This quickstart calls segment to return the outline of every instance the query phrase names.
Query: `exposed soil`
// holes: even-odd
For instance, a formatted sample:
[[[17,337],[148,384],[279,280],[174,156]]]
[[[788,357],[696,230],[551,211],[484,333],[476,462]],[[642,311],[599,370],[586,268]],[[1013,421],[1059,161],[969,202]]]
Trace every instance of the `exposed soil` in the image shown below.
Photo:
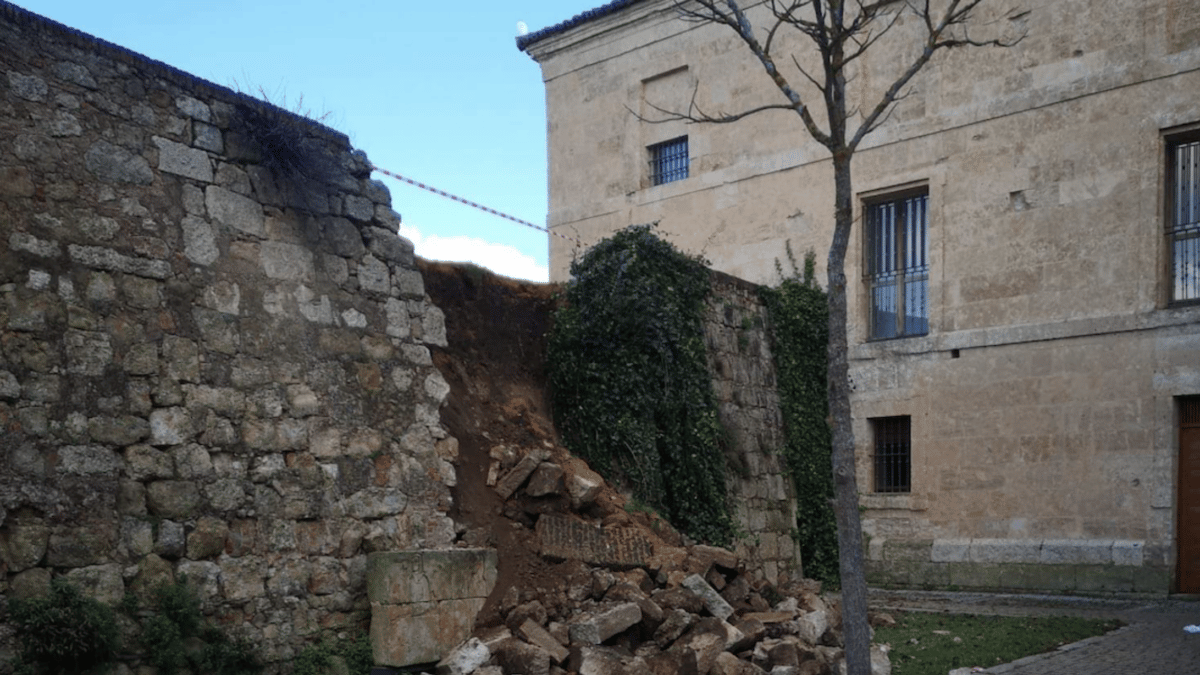
[[[551,326],[557,286],[509,279],[469,265],[419,261],[428,294],[445,315],[449,347],[434,349],[434,362],[452,388],[441,414],[443,423],[460,444],[452,517],[468,530],[461,537],[467,544],[495,547],[500,561],[497,587],[477,623],[482,626],[500,623],[498,608],[503,598],[516,590],[521,600],[559,596],[579,570],[578,564],[547,562],[538,555],[538,544],[531,525],[541,513],[570,511],[564,497],[534,499],[521,494],[504,501],[486,482],[495,447],[513,447],[519,457],[535,447],[550,450],[551,460],[569,473],[579,463],[559,443],[552,419],[545,369],[546,336]],[[602,520],[643,527],[648,534],[657,538],[645,514],[625,514],[623,496],[606,486],[588,514]]]

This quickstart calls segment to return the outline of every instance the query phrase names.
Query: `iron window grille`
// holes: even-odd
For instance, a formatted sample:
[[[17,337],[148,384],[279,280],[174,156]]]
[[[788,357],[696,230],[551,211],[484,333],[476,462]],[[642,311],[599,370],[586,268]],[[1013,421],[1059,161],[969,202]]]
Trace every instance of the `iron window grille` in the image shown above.
[[[688,136],[684,136],[649,146],[651,183],[655,186],[687,178],[689,166],[688,147]]]
[[[1167,219],[1167,233],[1171,263],[1171,303],[1187,303],[1200,301],[1200,140],[1193,135],[1189,139],[1169,143],[1168,190],[1169,215]]]
[[[928,282],[928,193],[922,193],[866,204],[865,271],[870,294],[870,339],[884,339],[927,334],[929,329],[927,296]]]
[[[907,493],[911,491],[911,418],[907,416],[898,416],[871,419],[874,441],[874,492],[879,493]]]

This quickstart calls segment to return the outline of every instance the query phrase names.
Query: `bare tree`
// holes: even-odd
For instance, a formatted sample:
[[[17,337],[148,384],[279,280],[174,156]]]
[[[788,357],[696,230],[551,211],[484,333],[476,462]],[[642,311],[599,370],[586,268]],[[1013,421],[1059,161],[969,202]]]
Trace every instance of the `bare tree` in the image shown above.
[[[810,136],[831,152],[834,176],[835,225],[827,262],[829,316],[828,396],[832,435],[833,472],[842,598],[842,618],[848,675],[869,675],[870,651],[861,530],[856,480],[847,349],[847,308],[845,258],[853,223],[851,158],[867,134],[882,124],[913,78],[939,51],[970,46],[1012,46],[1024,36],[1022,32],[979,40],[969,33],[976,9],[987,0],[762,0],[757,17],[765,20],[758,27],[736,0],[677,0],[676,9],[685,19],[728,26],[742,40],[785,100],[732,113],[709,114],[697,106],[695,93],[688,111],[656,110],[664,116],[651,122],[678,120],[708,123],[729,123],[766,110],[794,110]],[[849,102],[846,93],[851,68],[871,50],[895,47],[895,40],[883,41],[906,13],[921,25],[920,42],[889,57],[915,52],[876,101]],[[794,54],[790,55],[796,87],[776,61],[781,32],[798,31],[815,45],[818,66],[805,68]],[[809,105],[809,94],[823,107],[825,127]],[[1015,22],[1026,14],[1010,12],[1006,18]]]

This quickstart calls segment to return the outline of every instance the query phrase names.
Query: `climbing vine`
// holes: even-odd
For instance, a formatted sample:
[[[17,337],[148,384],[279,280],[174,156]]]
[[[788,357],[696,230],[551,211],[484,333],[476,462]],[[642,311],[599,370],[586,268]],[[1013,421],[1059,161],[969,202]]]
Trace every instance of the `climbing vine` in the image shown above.
[[[721,447],[724,436],[717,415],[703,338],[704,302],[711,289],[709,270],[702,258],[688,257],[655,235],[649,226],[633,226],[602,241],[571,264],[572,279],[566,287],[566,303],[557,313],[549,344],[548,364],[556,422],[568,447],[613,482],[628,487],[638,500],[655,508],[681,531],[700,541],[726,545],[731,542],[732,522],[726,500],[725,465]]]
[[[826,294],[815,281],[815,256],[811,251],[806,255],[802,272],[798,269],[789,244],[786,250],[792,271],[786,276],[777,260],[781,281],[777,288],[762,288],[762,297],[768,307],[773,327],[773,351],[786,438],[784,453],[788,469],[794,484],[798,503],[797,536],[806,576],[836,585],[839,578],[836,525],[831,504],[833,493],[830,428],[827,421],[828,411],[826,368],[828,339]]]

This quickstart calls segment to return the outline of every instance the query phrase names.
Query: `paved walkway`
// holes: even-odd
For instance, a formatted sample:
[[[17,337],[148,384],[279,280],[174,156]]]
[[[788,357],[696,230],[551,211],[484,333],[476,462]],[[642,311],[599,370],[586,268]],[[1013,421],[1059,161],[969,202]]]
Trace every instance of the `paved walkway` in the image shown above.
[[[1200,675],[1200,634],[1185,633],[1183,626],[1200,624],[1200,601],[1165,599],[1108,599],[1030,595],[923,592],[871,591],[869,604],[873,607],[958,613],[1016,615],[1021,616],[1068,615],[1119,619],[1129,624],[1111,633],[1061,647],[1055,651],[988,668],[982,672],[1007,675]]]

